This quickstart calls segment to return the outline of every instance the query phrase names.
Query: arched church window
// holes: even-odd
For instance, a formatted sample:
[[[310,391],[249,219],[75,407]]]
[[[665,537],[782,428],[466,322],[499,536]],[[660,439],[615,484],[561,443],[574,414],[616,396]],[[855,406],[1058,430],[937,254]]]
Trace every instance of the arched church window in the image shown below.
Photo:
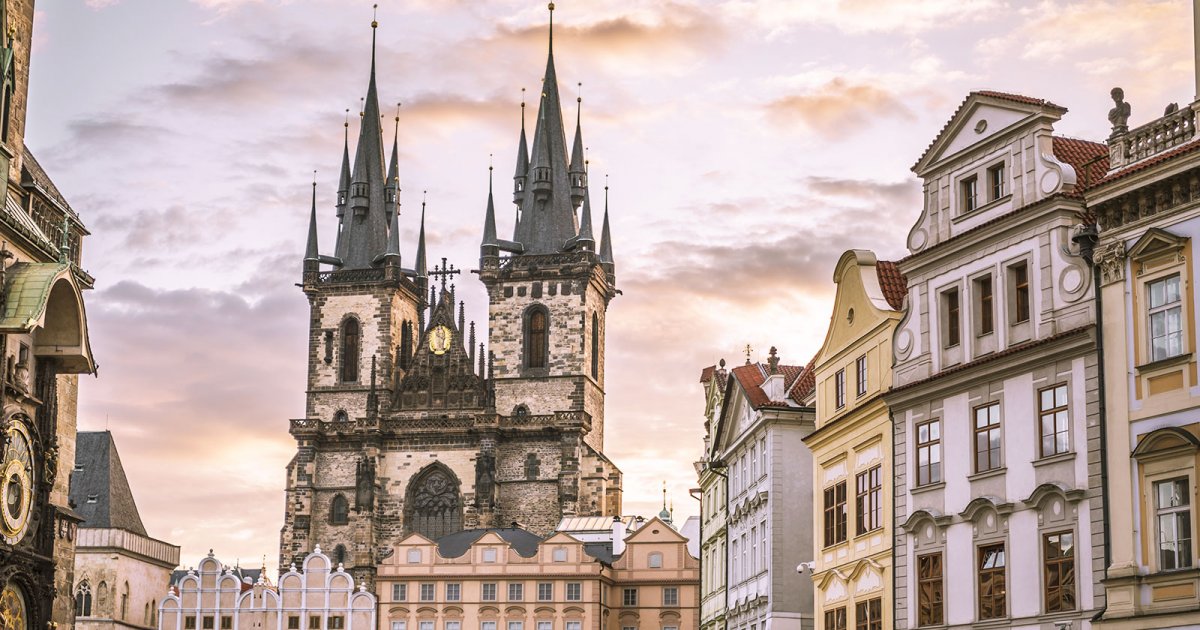
[[[343,410],[338,410],[334,415],[333,422],[337,423],[348,422],[348,417],[347,413]]]
[[[122,589],[120,611],[120,618],[127,621],[128,617],[129,583],[125,582]]]
[[[87,580],[83,580],[78,585],[75,592],[75,616],[92,617],[92,593],[90,585]]]
[[[413,351],[413,336],[411,323],[406,320],[403,323],[401,331],[401,339],[399,355],[399,364],[402,369],[408,369]]]
[[[529,415],[529,410],[527,406],[523,404],[519,404],[514,410],[514,415],[518,417],[524,417]]]
[[[107,582],[101,581],[98,586],[97,591],[97,596],[96,600],[97,606],[96,616],[103,616],[109,611],[108,592]]]
[[[336,494],[332,500],[330,511],[330,523],[334,525],[344,525],[348,523],[348,502],[345,496],[341,494]]]
[[[535,480],[539,477],[540,467],[540,462],[535,453],[530,452],[527,455],[525,463],[525,475],[527,480]]]
[[[340,376],[342,382],[357,382],[359,378],[360,332],[360,324],[356,319],[350,318],[344,322],[342,332],[342,350]]]
[[[444,465],[435,464],[428,467],[414,478],[410,484],[406,506],[406,522],[410,531],[421,534],[432,540],[462,530],[462,502],[459,489],[459,482]]]
[[[539,305],[531,308],[527,314],[525,326],[525,348],[526,368],[546,368],[548,358],[548,314],[545,307]]]
[[[345,564],[346,549],[344,545],[338,544],[334,550],[334,564]]]
[[[591,344],[591,374],[593,378],[598,378],[599,364],[599,320],[597,312],[593,312],[592,317]]]

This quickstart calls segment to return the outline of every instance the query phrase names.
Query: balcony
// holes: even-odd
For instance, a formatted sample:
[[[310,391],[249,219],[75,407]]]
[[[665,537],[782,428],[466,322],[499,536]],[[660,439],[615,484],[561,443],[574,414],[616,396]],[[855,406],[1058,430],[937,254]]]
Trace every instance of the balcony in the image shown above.
[[[1114,134],[1108,141],[1110,162],[1109,167],[1110,173],[1145,159],[1162,153],[1192,140],[1195,136],[1196,112],[1197,103],[1183,108],[1120,134]]]

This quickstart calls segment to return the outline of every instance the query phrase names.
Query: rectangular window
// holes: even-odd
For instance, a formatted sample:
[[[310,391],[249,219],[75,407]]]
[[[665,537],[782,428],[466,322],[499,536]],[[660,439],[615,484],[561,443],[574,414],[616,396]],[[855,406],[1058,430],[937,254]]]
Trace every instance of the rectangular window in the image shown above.
[[[196,619],[193,615],[185,618],[184,622],[184,626],[185,630],[195,630],[196,626]]]
[[[423,583],[419,585],[419,597],[420,601],[425,602],[434,601],[435,597],[435,585],[431,583]]]
[[[856,358],[856,395],[862,397],[867,391],[867,360],[865,355]]]
[[[289,615],[287,619],[287,630],[300,630],[300,617],[297,615]],[[397,630],[398,629],[393,628],[393,630]],[[404,630],[402,628],[398,630]]]
[[[309,629],[312,630],[320,629],[322,625],[322,621],[321,616],[311,615],[309,617]]]
[[[581,588],[581,583],[577,582],[570,582],[566,584],[566,601],[582,601]]]
[[[916,424],[917,464],[917,486],[937,483],[942,480],[941,461],[940,426],[940,420],[936,419]]]
[[[1147,284],[1149,316],[1150,360],[1155,361],[1183,354],[1182,335],[1182,315],[1180,291],[1180,276],[1176,274]]]
[[[553,621],[537,621],[536,626],[537,630],[552,630],[553,626]]]
[[[336,615],[328,617],[328,626],[329,630],[344,630],[345,626],[344,622],[345,620],[344,616]],[[230,623],[230,628],[232,628],[232,623]]]
[[[994,201],[1004,197],[1007,193],[1007,185],[1005,169],[1005,165],[1001,163],[988,169],[988,178],[991,196],[989,200]]]
[[[461,621],[444,621],[444,630],[461,630]]]
[[[1191,518],[1190,489],[1188,479],[1184,477],[1154,483],[1156,517],[1158,534],[1157,538],[1159,553],[1159,569],[1164,571],[1192,567]]]
[[[508,583],[508,601],[515,602],[523,601],[523,583]]]
[[[538,601],[551,601],[553,598],[553,583],[538,583],[537,590],[538,588]]]
[[[1009,272],[1013,294],[1011,322],[1017,324],[1028,321],[1030,317],[1030,300],[1029,271],[1027,262],[1020,262],[1009,267]]]
[[[877,598],[856,603],[856,630],[883,630],[881,598]]]
[[[958,288],[951,288],[942,293],[943,308],[945,316],[944,327],[944,347],[949,348],[959,345],[961,340],[960,319],[960,298]]]
[[[974,408],[974,455],[975,469],[977,473],[996,469],[1001,466],[1001,441],[1000,406],[998,402]]]
[[[846,608],[843,607],[824,611],[824,630],[847,630],[847,621]]]
[[[845,370],[841,369],[836,372],[835,377],[835,400],[836,408],[840,409],[844,407],[846,402],[845,393]]]
[[[741,578],[739,571],[739,564],[738,560],[739,556],[738,551],[738,541],[734,538],[731,542],[731,578],[736,584]]]
[[[497,630],[497,621],[482,621],[480,624],[480,630]]]
[[[407,600],[407,584],[402,583],[392,584],[392,601],[397,602],[403,602]]]
[[[749,542],[750,547],[749,560],[749,572],[751,576],[756,575],[759,569],[757,564],[758,560],[758,533],[757,526],[751,527]]]
[[[856,476],[856,535],[861,535],[882,527],[882,510],[881,497],[882,493],[881,466],[876,466]]]
[[[751,480],[754,480],[758,478],[758,458],[756,445],[752,444],[750,447],[750,468]]]
[[[978,616],[979,620],[1002,618],[1006,616],[1006,581],[1005,568],[1006,564],[1004,543],[981,546],[978,551]]]
[[[488,563],[492,563],[496,562],[497,554],[496,549],[492,548],[485,548],[482,553],[483,562]]]
[[[497,585],[494,583],[483,583],[481,586],[481,601],[497,601]]]
[[[624,588],[623,591],[622,604],[626,607],[638,606],[638,593],[636,588]]]
[[[507,621],[507,630],[523,630],[523,621]]]
[[[1062,532],[1043,536],[1044,588],[1045,613],[1075,610],[1075,558],[1072,532]]]
[[[759,531],[761,540],[760,541],[761,565],[764,569],[768,567],[767,534],[767,524],[765,519],[760,522]]]
[[[1069,424],[1067,390],[1067,384],[1061,384],[1049,388],[1040,390],[1039,395],[1040,453],[1042,458],[1069,451]]]
[[[447,583],[445,586],[445,597],[446,601],[461,601],[461,584],[457,583]]]
[[[221,618],[220,624],[221,630],[232,630],[233,625],[232,622],[232,617],[224,614]],[[330,628],[333,629],[333,618],[330,618]]]
[[[846,482],[842,481],[831,487],[824,490],[824,546],[829,546],[846,541]]]
[[[980,336],[991,334],[994,330],[994,308],[993,285],[991,274],[974,280],[975,292],[977,298],[978,322],[978,329],[976,334]]]
[[[679,592],[677,587],[663,587],[663,607],[674,607],[679,605]]]
[[[202,618],[202,626],[203,630],[214,630],[214,617],[210,616],[206,616]],[[320,627],[320,617],[314,617],[317,621],[317,625],[312,627]]]
[[[565,630],[582,630],[582,621],[567,621],[565,624]]]
[[[962,198],[962,205],[963,213],[968,213],[974,211],[978,206],[978,184],[976,176],[972,176],[961,181],[960,186]]]
[[[765,476],[768,470],[767,466],[768,462],[767,439],[764,437],[760,439],[761,464],[763,473]]]
[[[392,630],[406,630],[406,625],[407,627],[406,621],[400,620],[395,621],[391,621],[390,628]]]
[[[918,599],[917,621],[918,626],[931,625],[938,625],[944,623],[944,597],[942,553],[933,553],[917,557]]]
[[[430,620],[431,621],[418,621],[418,630],[434,630],[434,622]]]

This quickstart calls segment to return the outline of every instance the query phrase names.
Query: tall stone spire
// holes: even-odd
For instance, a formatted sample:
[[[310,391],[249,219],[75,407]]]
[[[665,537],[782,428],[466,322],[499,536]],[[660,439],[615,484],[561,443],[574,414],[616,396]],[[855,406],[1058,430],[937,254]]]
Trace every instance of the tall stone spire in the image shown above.
[[[576,236],[577,230],[568,169],[566,143],[552,48],[552,20],[553,4],[551,4],[550,45],[534,135],[531,162],[532,180],[520,205],[520,220],[514,239],[522,245],[525,254],[544,254],[562,251],[570,239]]]
[[[611,277],[615,272],[609,221],[608,200],[608,185],[606,184],[605,189],[605,203],[599,254],[600,260],[606,271]]]
[[[399,114],[400,105],[398,102],[392,150],[386,181],[385,191],[386,195],[386,209],[388,224],[392,224],[393,214],[398,212],[399,208],[399,192],[400,194],[398,163],[398,128],[400,119]],[[389,227],[389,239],[391,235]]]
[[[351,182],[350,160],[348,146],[348,123],[349,109],[346,109],[346,120],[344,124],[344,148],[340,174],[340,181],[337,193],[337,205],[338,229],[336,237],[334,256],[340,259],[344,259],[345,240],[344,236],[345,224],[344,217],[349,204],[349,193]]]
[[[524,88],[522,88],[521,117],[521,129],[516,166],[514,177],[513,200],[518,207],[524,202],[526,188],[528,184],[529,158],[525,127],[525,111]],[[514,224],[514,233],[517,228]]]
[[[308,231],[306,249],[304,260],[304,267],[305,271],[316,270],[319,259],[318,234],[316,212],[316,181],[314,180],[312,187],[312,203]]]
[[[376,62],[375,45],[378,22],[372,21],[372,51],[370,77],[362,114],[350,189],[350,214],[346,217],[344,267],[348,269],[370,267],[376,257],[385,251],[388,219],[385,201],[385,177],[383,169],[383,155],[382,134],[376,77]]]
[[[423,280],[428,278],[428,272],[426,256],[425,221],[425,202],[423,199],[422,204],[421,216],[416,257],[416,262],[415,269],[417,278]]]
[[[586,186],[583,190],[583,199],[579,232],[578,236],[575,240],[576,247],[586,251],[594,251],[595,247],[595,239],[593,233],[592,211],[590,201],[590,191]]]
[[[481,243],[481,247],[485,250],[482,255],[489,255],[488,248],[494,248],[498,245],[492,182],[492,177],[493,167],[489,165],[488,174],[489,182],[489,192],[488,196],[483,237]]]
[[[585,150],[582,139],[581,124],[581,97],[577,97],[577,122],[568,170],[571,188],[570,193],[573,206],[577,207],[583,202],[587,186],[586,162]]]

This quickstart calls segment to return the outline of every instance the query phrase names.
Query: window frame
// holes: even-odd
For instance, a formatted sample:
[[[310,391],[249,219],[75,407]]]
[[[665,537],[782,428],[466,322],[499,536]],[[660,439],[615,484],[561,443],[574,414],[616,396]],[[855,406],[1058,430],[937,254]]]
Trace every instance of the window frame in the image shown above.
[[[972,279],[972,286],[976,297],[975,302],[975,310],[977,314],[977,326],[976,337],[981,337],[993,334],[995,330],[995,285],[992,273],[986,273]]]
[[[882,511],[882,465],[877,465],[856,475],[856,536],[864,535],[875,531],[883,527]]]
[[[1039,389],[1037,394],[1039,443],[1039,456],[1044,458],[1071,452],[1071,444],[1070,391],[1067,383],[1063,382]],[[1052,406],[1047,409],[1044,405],[1044,397],[1048,393],[1052,396]],[[1047,436],[1053,439],[1054,450],[1047,452],[1046,447]],[[1065,419],[1063,430],[1058,431],[1058,421],[1060,413]],[[1058,404],[1057,395],[1059,389],[1063,390],[1064,401],[1062,405]],[[1064,449],[1058,450],[1058,442],[1060,432],[1063,436]],[[1051,431],[1048,435],[1046,429],[1046,422],[1048,418],[1052,420]]]
[[[1184,318],[1184,282],[1180,270],[1144,281],[1143,287],[1145,299],[1146,351],[1149,363],[1168,360],[1187,353],[1185,333],[1186,326]],[[1166,331],[1162,337],[1167,344],[1161,357],[1155,353],[1154,321],[1157,316],[1163,316],[1164,328],[1170,320],[1169,313],[1177,312],[1176,321],[1180,324],[1176,331]],[[1164,302],[1156,306],[1153,304],[1154,286],[1168,283],[1175,280],[1175,300]],[[1172,338],[1177,340],[1178,347],[1176,352],[1172,353],[1169,344]]]
[[[523,582],[508,582],[506,592],[508,602],[524,602]]]
[[[972,213],[980,207],[978,193],[978,176],[973,174],[959,180],[960,210],[960,214],[966,215]]]
[[[638,591],[637,587],[624,587],[622,593],[622,607],[634,607],[638,606]]]
[[[582,582],[567,582],[564,591],[565,601],[582,601]],[[572,590],[575,590],[573,597]]]
[[[549,341],[551,325],[549,308],[540,303],[529,306],[526,310],[523,323],[523,367],[529,369],[548,369],[549,361]],[[536,329],[539,315],[540,319],[541,330]]]
[[[1009,318],[1010,326],[1016,326],[1030,322],[1032,315],[1032,299],[1031,262],[1026,258],[1021,258],[1006,265],[1006,272],[1009,279],[1009,286],[1012,293],[1011,308]]]
[[[864,353],[855,359],[856,379],[856,393],[857,397],[862,397],[867,393],[868,387],[868,366],[867,357]]]
[[[1003,468],[1003,424],[999,400],[973,407],[972,414],[972,446],[974,470],[976,474],[994,471]],[[987,436],[987,448],[981,451],[980,436]],[[987,424],[980,426],[981,412],[985,413],[987,417]],[[995,445],[991,444],[994,437]]]
[[[361,375],[362,339],[362,325],[357,316],[350,315],[344,318],[341,324],[339,333],[340,341],[340,359],[338,369],[338,379],[340,383],[359,383]]]
[[[436,584],[431,582],[424,582],[419,583],[418,600],[420,602],[431,602],[436,601]]]
[[[1192,569],[1196,566],[1194,503],[1191,498],[1194,491],[1192,484],[1192,476],[1188,474],[1168,476],[1147,481],[1151,491],[1154,544],[1155,553],[1153,555],[1157,572],[1167,572]],[[1187,546],[1186,564],[1178,564],[1180,554],[1178,546],[1182,538],[1178,538],[1172,543],[1176,545],[1173,553],[1176,557],[1175,566],[1167,567],[1164,561],[1164,542],[1162,538],[1162,519],[1166,516],[1175,516],[1186,514]],[[1188,501],[1179,505],[1162,507],[1159,502],[1160,497],[1159,486],[1163,484],[1180,482],[1184,482],[1185,490],[1183,495]],[[1178,530],[1178,520],[1175,526]]]
[[[847,625],[848,621],[847,614],[847,608],[844,606],[824,610],[824,630],[848,630]]]
[[[949,349],[958,347],[962,344],[961,315],[961,293],[959,285],[953,285],[943,289],[939,293],[940,310],[943,316],[942,327],[942,349]]]
[[[677,586],[664,586],[662,590],[662,603],[663,607],[679,607],[679,590]]]
[[[349,524],[349,501],[343,493],[337,493],[330,501],[329,524],[340,526]]]
[[[834,377],[835,397],[835,406],[838,410],[843,409],[846,405],[846,387],[845,368],[837,370]]]
[[[1054,531],[1042,534],[1042,587],[1044,612],[1050,613],[1074,611],[1078,608],[1077,585],[1076,549],[1077,539],[1073,530]],[[1051,549],[1050,539],[1056,537],[1060,539],[1065,536],[1071,537],[1069,554],[1050,558]],[[1057,569],[1059,577],[1057,587],[1051,588],[1051,568]],[[1058,549],[1063,549],[1060,541]]]
[[[944,556],[942,551],[936,551],[917,556],[917,627],[945,624],[945,613]],[[924,617],[927,607],[929,616]],[[924,585],[929,585],[928,593]],[[924,601],[928,596],[929,602]]]
[[[846,491],[847,481],[843,479],[823,489],[823,547],[827,548],[846,542],[847,538],[847,529],[846,525],[847,517],[847,500]]]
[[[989,203],[996,201],[1008,196],[1007,173],[1007,167],[1005,162],[1001,161],[991,166],[986,169],[989,192]]]
[[[391,601],[396,602],[407,602],[407,583],[393,583],[391,591]]]
[[[855,626],[856,630],[883,630],[883,621],[882,598],[877,597],[862,601],[855,602]]]
[[[458,582],[449,582],[444,584],[444,591],[445,601],[450,602],[457,602],[462,600],[462,584]]]
[[[941,417],[914,423],[914,442],[916,446],[916,455],[914,459],[916,487],[922,487],[942,483],[943,479],[941,439]],[[937,437],[933,437],[923,442],[920,436],[922,427],[936,428]],[[931,455],[936,453],[937,461],[933,461],[931,456],[927,458],[929,464],[921,465],[921,457],[923,450]],[[922,473],[923,469],[927,471],[925,474],[927,478],[923,480]],[[935,464],[936,466],[936,479],[934,478]],[[928,432],[932,436],[933,430]]]
[[[1008,617],[1007,578],[1006,572],[1007,566],[1007,546],[1005,542],[999,541],[982,544],[976,547],[976,582],[977,620],[982,621],[994,619],[1002,619]],[[999,558],[1001,563],[997,566],[985,567],[986,555],[989,550],[999,549]],[[985,616],[984,601],[985,578],[992,594],[986,597],[990,602],[990,616]],[[1000,589],[1000,594],[996,595],[996,586],[998,582]]]
[[[480,600],[483,601],[494,602],[498,601],[498,583],[494,582],[486,582],[481,583]]]

